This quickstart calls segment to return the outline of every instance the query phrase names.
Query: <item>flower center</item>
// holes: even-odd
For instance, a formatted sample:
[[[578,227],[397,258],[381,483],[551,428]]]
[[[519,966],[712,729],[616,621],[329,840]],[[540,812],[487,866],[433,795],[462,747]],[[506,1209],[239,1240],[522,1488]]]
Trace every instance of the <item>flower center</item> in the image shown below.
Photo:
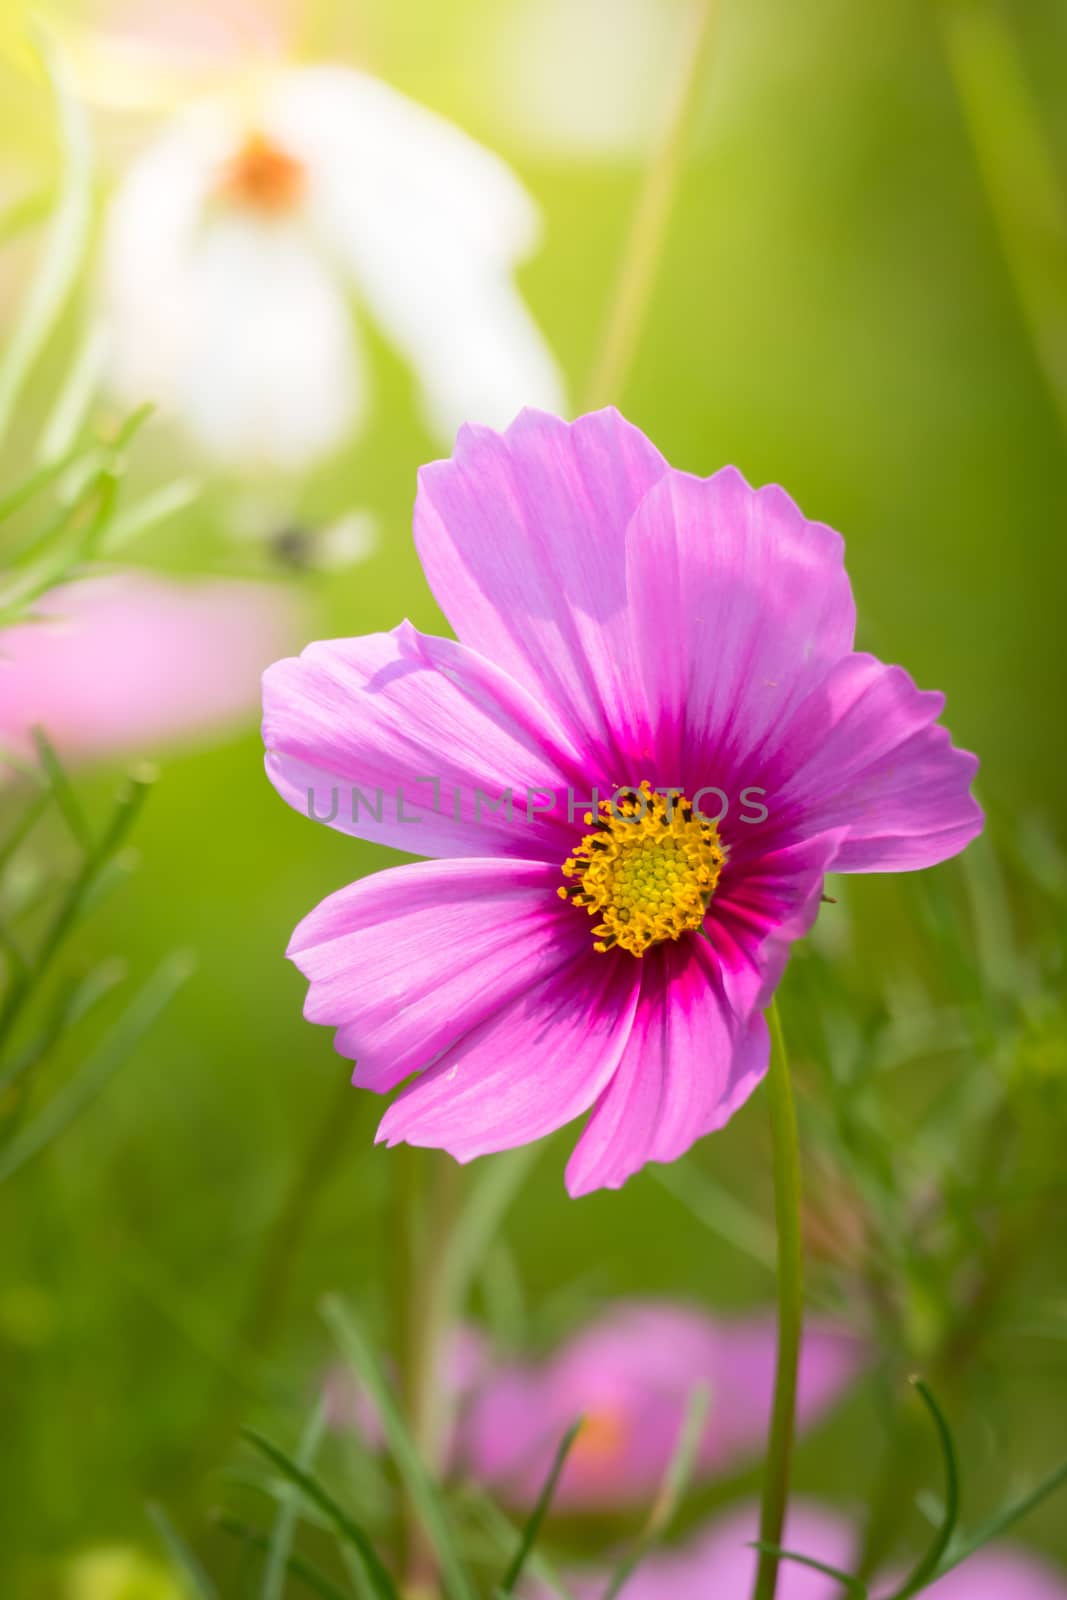
[[[592,930],[598,952],[618,946],[640,957],[652,945],[674,939],[701,926],[724,865],[725,853],[716,824],[695,816],[691,803],[677,791],[660,795],[644,780],[636,790],[621,791],[612,801],[600,801],[596,818],[590,811],[583,820],[595,831],[586,834],[562,868],[565,877],[579,880],[571,887],[559,887],[558,894],[598,919]]]
[[[303,164],[292,157],[262,133],[254,132],[248,136],[240,150],[222,166],[216,193],[224,200],[274,215],[292,209],[300,198],[304,186],[305,172]]]
[[[583,1468],[594,1471],[614,1464],[622,1454],[628,1440],[629,1430],[626,1417],[620,1411],[606,1406],[599,1408],[595,1406],[585,1413],[582,1425],[574,1441],[571,1452],[572,1458]]]

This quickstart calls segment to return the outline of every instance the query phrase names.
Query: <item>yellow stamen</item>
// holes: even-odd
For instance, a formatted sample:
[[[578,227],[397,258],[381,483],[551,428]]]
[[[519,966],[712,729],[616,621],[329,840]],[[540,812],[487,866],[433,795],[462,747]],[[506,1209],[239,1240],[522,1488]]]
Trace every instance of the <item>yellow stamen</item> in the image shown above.
[[[598,817],[586,812],[585,823],[595,830],[584,836],[562,869],[565,877],[580,880],[572,887],[560,887],[558,894],[599,920],[592,930],[598,952],[618,946],[639,957],[650,947],[700,928],[720,877],[726,855],[716,824],[696,816],[689,801],[679,793],[659,794],[644,780],[636,790],[623,791],[613,800],[599,802]]]
[[[257,132],[249,135],[242,147],[221,169],[217,190],[220,199],[266,213],[276,214],[291,210],[301,197],[305,179],[304,165],[289,155],[265,135]]]

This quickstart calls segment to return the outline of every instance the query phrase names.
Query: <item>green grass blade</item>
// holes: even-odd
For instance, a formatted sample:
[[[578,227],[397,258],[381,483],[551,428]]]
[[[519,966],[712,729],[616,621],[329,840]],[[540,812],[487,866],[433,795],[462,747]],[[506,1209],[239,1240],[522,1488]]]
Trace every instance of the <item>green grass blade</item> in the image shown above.
[[[935,1426],[942,1455],[945,1478],[945,1501],[942,1521],[929,1548],[903,1583],[887,1600],[909,1600],[931,1582],[948,1548],[957,1524],[959,1511],[959,1477],[954,1443],[946,1420],[937,1402],[922,1378],[913,1378],[912,1383],[927,1409]]]
[[[195,1600],[220,1600],[218,1592],[195,1555],[174,1526],[163,1507],[155,1503],[149,1503],[146,1510],[164,1546],[173,1568]]]
[[[751,1547],[759,1551],[774,1555],[782,1561],[788,1561],[811,1569],[835,1580],[855,1600],[868,1600],[868,1587],[863,1581],[812,1557],[759,1541],[755,1541]]]
[[[73,1077],[52,1099],[33,1121],[16,1135],[0,1156],[0,1183],[4,1182],[55,1141],[99,1095],[193,971],[193,963],[186,953],[178,953],[166,959],[144,986],[112,1029],[84,1062]]]
[[[378,1600],[399,1600],[395,1584],[366,1532],[312,1475],[299,1466],[274,1444],[254,1430],[247,1428],[241,1430],[244,1438],[262,1454],[326,1516],[341,1536],[357,1550]]]
[[[1066,1459],[1032,1490],[992,1518],[976,1533],[956,1547],[948,1560],[942,1562],[937,1574],[938,1578],[966,1560],[987,1544],[1002,1537],[1045,1500],[1067,1483],[1067,1461]]]
[[[56,751],[43,727],[35,726],[31,731],[40,764],[60,812],[77,844],[87,853],[92,847],[92,837],[88,822],[68,776]]]
[[[499,1592],[503,1595],[512,1594],[534,1546],[542,1525],[552,1503],[558,1482],[571,1448],[581,1428],[584,1419],[579,1417],[566,1432],[558,1448],[549,1472],[533,1510],[522,1531],[518,1547],[501,1583]]]
[[[283,1600],[285,1579],[298,1517],[299,1501],[295,1491],[290,1491],[279,1508],[265,1566],[260,1600]],[[295,1464],[304,1471],[310,1471],[326,1425],[322,1402],[316,1407],[299,1442]]]
[[[691,1479],[697,1452],[709,1411],[710,1393],[707,1385],[699,1384],[690,1393],[675,1448],[644,1528],[638,1537],[635,1547],[618,1565],[606,1589],[603,1600],[614,1600],[637,1567],[668,1528]]]
[[[55,97],[62,161],[60,185],[43,252],[26,299],[0,363],[0,439],[7,431],[20,391],[49,336],[76,279],[86,247],[91,218],[92,157],[87,116],[71,82],[65,62],[53,43],[47,42],[38,47]]]
[[[321,1600],[351,1600],[349,1596],[303,1557],[291,1553],[286,1560],[285,1571],[302,1582],[309,1591],[319,1596]],[[267,1552],[271,1543],[270,1537],[262,1531],[229,1516],[222,1516],[216,1519],[216,1525],[226,1534],[240,1539],[252,1548]]]
[[[324,1303],[323,1314],[345,1358],[353,1368],[379,1415],[391,1453],[403,1480],[412,1504],[437,1555],[445,1588],[452,1600],[475,1600],[475,1593],[459,1557],[443,1498],[422,1460],[399,1410],[395,1396],[361,1330],[340,1297],[330,1295]]]

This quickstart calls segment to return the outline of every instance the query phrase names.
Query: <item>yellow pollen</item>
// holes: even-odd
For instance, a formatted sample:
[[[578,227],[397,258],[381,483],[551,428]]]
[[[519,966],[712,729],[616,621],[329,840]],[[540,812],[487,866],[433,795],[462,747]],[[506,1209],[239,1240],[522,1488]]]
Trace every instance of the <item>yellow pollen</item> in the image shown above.
[[[292,209],[301,197],[305,176],[303,164],[290,156],[265,135],[257,132],[250,134],[239,151],[221,167],[216,191],[220,199],[270,214],[278,214]]]
[[[697,816],[683,794],[656,794],[646,780],[638,788],[620,792],[613,801],[600,801],[597,816],[586,812],[585,823],[594,830],[584,836],[562,868],[565,878],[578,880],[573,886],[561,886],[557,893],[598,920],[592,930],[598,952],[618,946],[639,957],[652,945],[680,938],[686,932],[700,929],[727,856],[716,825]]]

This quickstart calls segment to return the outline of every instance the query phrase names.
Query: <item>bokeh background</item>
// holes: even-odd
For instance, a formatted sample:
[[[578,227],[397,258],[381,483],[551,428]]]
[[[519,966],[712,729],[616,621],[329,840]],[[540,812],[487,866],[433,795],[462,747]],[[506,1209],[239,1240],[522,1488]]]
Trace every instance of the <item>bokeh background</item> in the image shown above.
[[[791,973],[784,999],[816,1184],[839,1236],[862,1228],[862,1181],[822,1127],[819,1087],[851,1014],[857,1035],[914,1032],[912,1059],[865,1091],[893,1162],[927,1151],[933,1172],[950,1171],[980,1232],[982,1198],[968,1190],[969,1124],[948,1119],[925,1145],[916,1131],[928,1105],[1017,1056],[1018,1021],[1004,996],[984,1052],[936,1033],[947,1012],[966,1015],[1028,940],[1058,946],[1065,799],[1063,606],[1067,585],[1067,10],[1055,0],[722,1],[707,78],[643,334],[619,403],[676,464],[703,474],[732,461],[754,482],[782,482],[807,512],[845,532],[865,644],[945,693],[955,741],[981,754],[981,795],[992,822],[981,871],[953,864],[915,882],[853,881]],[[380,1104],[352,1090],[327,1034],[302,1022],[303,982],[282,956],[292,926],[330,890],[385,863],[386,853],[312,825],[283,806],[263,776],[254,703],[228,732],[173,748],[142,738],[161,773],[133,835],[138,871],[78,932],[67,965],[120,955],[135,982],[175,949],[194,952],[197,970],[95,1105],[0,1190],[0,1586],[10,1596],[59,1594],[64,1562],[92,1545],[131,1544],[159,1555],[145,1502],[159,1502],[212,1561],[230,1559],[208,1516],[248,1475],[236,1428],[252,1420],[292,1443],[331,1351],[317,1308],[325,1290],[343,1289],[387,1340],[396,1243],[389,1202],[399,1158],[372,1145]],[[447,116],[509,161],[543,211],[543,239],[518,279],[580,409],[639,185],[668,99],[689,17],[681,0],[353,0],[284,18],[287,45],[302,58],[356,64]],[[415,471],[448,448],[421,421],[408,368],[368,322],[372,398],[364,431],[303,471],[219,469],[164,415],[134,442],[125,494],[189,476],[197,492],[124,551],[124,565],[265,580],[293,598],[292,643],[391,627],[404,616],[431,632],[441,626],[409,538]],[[522,1188],[477,1294],[482,1313],[527,1344],[547,1343],[607,1297],[638,1291],[726,1309],[769,1303],[773,1276],[647,1171],[618,1193],[569,1202],[561,1185],[567,1134],[549,1142]],[[1048,1469],[1062,1445],[1067,1366],[1061,1187],[1026,1228],[1027,1264],[951,1399],[975,1517]],[[72,60],[94,133],[96,221],[78,284],[23,395],[5,445],[5,475],[17,478],[94,311],[100,222],[125,166],[169,110],[109,82],[86,38],[139,26],[136,6],[113,10],[56,6],[46,22]],[[800,1451],[801,1485],[848,1508],[870,1490],[906,1352],[898,1346]],[[12,58],[2,66],[0,188],[10,204],[53,183],[58,158],[48,85]],[[688,1159],[698,1178],[769,1218],[768,1138],[762,1097]],[[902,1320],[919,1344],[957,1283],[916,1237]],[[0,257],[0,325],[10,339],[39,255],[38,229],[9,238]],[[967,969],[978,878],[984,965],[970,990],[930,930],[947,905]],[[351,560],[319,561],[313,535],[356,513],[376,534]],[[1040,1074],[1065,1074],[1061,1007],[1053,985],[1038,1005]],[[41,1103],[73,1073],[110,1003],[42,1066]],[[123,761],[91,762],[77,778],[89,812],[104,814]],[[1062,1499],[1031,1518],[1024,1536],[1067,1563]],[[63,871],[69,843],[57,822],[35,835],[36,854]],[[7,828],[25,794],[15,776],[0,793]],[[757,1483],[756,1472],[704,1494],[703,1506]],[[847,1249],[812,1226],[831,1265]],[[591,1549],[602,1532],[564,1531]],[[119,415],[103,392],[93,415]]]

